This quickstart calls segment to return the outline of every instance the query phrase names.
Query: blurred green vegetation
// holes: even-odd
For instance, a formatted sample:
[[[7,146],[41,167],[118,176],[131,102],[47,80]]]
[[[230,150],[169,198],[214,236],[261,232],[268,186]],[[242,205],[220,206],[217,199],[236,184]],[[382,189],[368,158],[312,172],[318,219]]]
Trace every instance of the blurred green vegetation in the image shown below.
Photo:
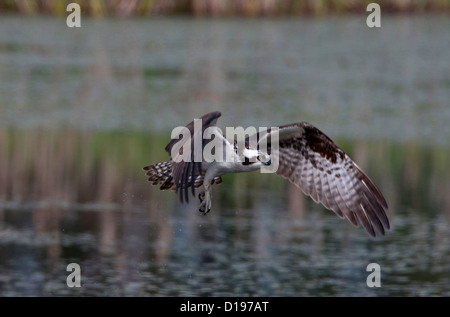
[[[0,200],[26,201],[30,200],[45,201],[87,202],[92,201],[120,202],[126,187],[133,183],[138,188],[147,190],[151,188],[141,167],[161,161],[168,160],[168,154],[163,150],[169,140],[168,136],[162,136],[145,132],[110,131],[84,132],[69,130],[0,130],[0,194]],[[383,191],[393,210],[412,202],[425,210],[436,210],[450,203],[447,197],[450,177],[447,160],[450,155],[450,149],[446,147],[432,146],[423,146],[413,143],[399,144],[395,142],[368,140],[362,141],[336,140],[337,144],[343,148],[368,174]],[[282,178],[255,172],[251,173],[224,175],[224,186],[232,190],[218,190],[222,198],[239,202],[243,192],[254,191],[256,195],[261,189],[270,188],[275,197],[282,197],[289,182]],[[163,197],[155,187],[152,193]]]
[[[400,13],[423,12],[450,12],[450,0],[380,0],[376,1],[370,0],[353,1],[341,0],[245,0],[80,0],[76,1],[70,0],[2,0],[0,4],[0,12],[17,12],[23,14],[48,14],[61,16],[66,14],[66,4],[75,2],[80,5],[83,13],[93,16],[139,16],[178,15],[209,16],[243,16],[247,17],[305,15],[317,16],[333,14],[354,13],[365,13],[367,4],[374,2],[379,4],[384,12]]]

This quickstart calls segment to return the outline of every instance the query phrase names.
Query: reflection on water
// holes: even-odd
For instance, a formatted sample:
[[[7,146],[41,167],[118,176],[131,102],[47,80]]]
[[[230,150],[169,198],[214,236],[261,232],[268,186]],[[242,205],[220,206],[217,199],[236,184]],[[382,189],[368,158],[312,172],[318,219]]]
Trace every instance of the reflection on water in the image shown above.
[[[84,20],[80,30],[66,29],[63,19],[0,17],[0,203],[0,296],[24,295],[272,295],[276,296],[325,295],[450,295],[450,195],[450,172],[448,168],[450,129],[450,64],[448,58],[448,18],[444,16],[424,17],[383,17],[383,27],[377,31],[365,28],[365,17],[345,17],[325,19],[235,20],[168,19],[140,20]],[[214,189],[213,211],[206,216],[199,215],[197,201],[181,206],[173,193],[159,191],[148,184],[141,167],[168,158],[163,150],[171,129],[213,109],[223,111],[218,125],[269,126],[304,120],[312,122],[332,137],[371,177],[386,196],[392,228],[386,236],[375,239],[312,202],[281,177],[256,173],[224,176],[224,183]],[[381,288],[372,289],[366,286],[366,266],[373,261],[381,265]],[[66,287],[67,265],[74,262],[82,267],[82,288]]]
[[[392,227],[385,237],[370,239],[362,228],[355,228],[314,203],[283,179],[273,175],[255,173],[225,176],[225,182],[214,189],[213,211],[205,217],[197,212],[197,201],[185,206],[179,205],[174,194],[150,186],[140,168],[147,163],[162,159],[161,153],[148,148],[163,148],[167,138],[158,138],[140,133],[84,133],[72,131],[44,132],[0,131],[0,168],[2,172],[2,202],[0,206],[0,292],[5,295],[264,295],[450,295],[450,257],[449,242],[450,201],[447,194],[450,188],[450,179],[446,163],[450,150],[445,148],[381,142],[337,142],[367,170],[386,195]],[[382,286],[379,290],[366,287],[366,266],[372,262],[380,263],[382,270]],[[79,263],[82,269],[82,287],[77,289],[68,288],[65,283],[67,263]]]

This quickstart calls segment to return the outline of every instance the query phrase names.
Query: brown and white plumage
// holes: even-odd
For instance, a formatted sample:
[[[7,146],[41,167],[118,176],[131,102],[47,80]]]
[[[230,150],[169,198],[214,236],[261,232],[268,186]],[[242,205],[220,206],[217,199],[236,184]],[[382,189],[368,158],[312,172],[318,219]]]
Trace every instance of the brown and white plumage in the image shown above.
[[[173,161],[166,161],[164,162],[160,162],[156,164],[144,167],[147,176],[149,176],[148,181],[153,183],[151,185],[161,185],[160,188],[162,190],[167,190],[171,189],[176,190],[176,186],[174,187],[175,182],[172,176]],[[205,177],[205,171],[200,174],[196,173],[194,180],[194,187],[191,183],[192,179],[191,175],[187,174],[187,184],[186,188],[190,187],[195,189],[203,185],[204,175]],[[218,184],[222,183],[222,179],[219,175],[213,179],[213,184]]]
[[[164,149],[171,155],[171,167],[170,180],[162,185],[161,189],[164,189],[172,183],[169,188],[175,185],[174,188],[180,195],[181,202],[185,201],[188,202],[189,198],[188,190],[190,187],[193,196],[195,193],[195,189],[203,184],[203,179],[205,175],[206,171],[202,169],[202,162],[196,162],[194,159],[197,151],[202,151],[208,140],[204,140],[201,136],[201,146],[198,150],[194,146],[194,141],[197,134],[201,133],[202,137],[205,130],[210,126],[214,126],[221,113],[216,111],[204,115],[200,118],[202,122],[200,129],[195,131],[194,121],[190,122],[186,127],[190,133],[190,139],[184,140],[182,136],[178,139],[172,139]],[[175,152],[175,155],[182,155],[182,148],[188,141],[191,144],[187,144],[191,149],[191,161],[181,161],[176,158],[178,157],[172,157],[172,152]],[[194,183],[201,184],[197,186],[191,186],[191,179],[195,179]],[[147,176],[152,166],[148,166],[143,169],[147,171]],[[179,147],[180,151],[172,151],[175,145]],[[220,181],[217,178],[216,183]]]
[[[288,179],[316,202],[320,203],[337,214],[340,218],[347,218],[354,226],[361,224],[372,237],[376,235],[375,229],[381,234],[385,234],[385,229],[389,229],[390,225],[385,212],[388,206],[382,194],[371,180],[351,158],[320,130],[305,121],[279,127],[279,166],[276,173]]]
[[[277,159],[279,166],[275,173],[288,179],[316,202],[335,212],[339,217],[348,219],[355,226],[362,225],[369,234],[374,237],[377,232],[383,235],[390,227],[385,211],[388,206],[382,194],[370,179],[347,154],[334,143],[328,136],[312,125],[306,122],[301,122],[281,126],[276,129],[257,134],[258,146],[263,140],[268,142],[267,155],[273,159]],[[205,162],[194,162],[192,153],[192,162],[164,162],[145,167],[149,180],[154,184],[162,184],[160,189],[167,189],[171,188],[180,192],[180,199],[188,201],[188,187],[194,195],[194,189],[204,185],[206,197],[202,202],[200,210],[207,213],[211,206],[210,189],[211,184],[222,182],[220,176],[226,173],[252,171],[270,163],[259,161],[249,161],[247,157],[242,157],[238,153],[245,153],[223,137],[224,144],[235,151],[234,162],[215,162],[206,164]],[[193,136],[197,133],[202,133],[207,127],[214,126],[221,112],[212,112],[201,117],[203,125],[202,130],[194,131],[193,121],[187,127]],[[170,153],[173,146],[178,142],[186,142],[174,138],[165,149]],[[271,146],[271,141],[276,133],[279,140],[277,152],[275,146]],[[202,149],[209,140],[203,140]],[[259,148],[250,150],[259,151]],[[248,141],[246,147],[250,146]]]

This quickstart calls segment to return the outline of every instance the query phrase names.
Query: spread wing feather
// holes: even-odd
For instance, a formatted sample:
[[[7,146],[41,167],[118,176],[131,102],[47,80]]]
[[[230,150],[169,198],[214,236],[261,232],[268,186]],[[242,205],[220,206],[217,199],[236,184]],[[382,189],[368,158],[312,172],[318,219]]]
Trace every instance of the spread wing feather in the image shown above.
[[[278,131],[279,135],[279,167],[276,173],[287,178],[315,201],[321,203],[327,208],[335,212],[339,217],[348,219],[355,226],[361,224],[371,236],[376,236],[376,231],[382,234],[390,227],[385,211],[388,207],[384,197],[370,179],[353,161],[349,156],[321,131],[309,123],[302,122],[280,127]],[[267,135],[260,135],[260,140],[270,135],[270,130]],[[276,155],[275,151],[271,155]]]
[[[196,131],[194,121],[190,122],[186,127],[190,133],[190,138],[183,139],[182,137],[178,139],[174,139],[166,146],[165,150],[170,154],[173,161],[172,174],[175,191],[179,192],[180,202],[189,201],[189,187],[191,187],[192,195],[195,195],[195,187],[190,185],[190,179],[195,179],[197,176],[202,174],[202,163],[194,160],[196,156],[194,151],[202,151],[207,142],[203,138],[203,133],[207,128],[216,124],[217,119],[221,116],[220,112],[216,111],[205,114],[201,117],[202,123],[200,129]],[[171,156],[174,145],[177,145],[178,151],[182,151],[182,148],[186,147],[190,147],[191,151],[191,161],[180,161]],[[201,148],[194,148],[194,141],[199,133],[202,144]],[[175,149],[175,155],[182,155],[182,153],[176,153]]]

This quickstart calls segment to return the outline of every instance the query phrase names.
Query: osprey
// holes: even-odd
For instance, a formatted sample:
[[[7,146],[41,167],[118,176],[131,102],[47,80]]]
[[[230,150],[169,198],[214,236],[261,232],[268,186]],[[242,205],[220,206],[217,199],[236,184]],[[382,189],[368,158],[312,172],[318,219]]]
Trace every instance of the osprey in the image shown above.
[[[370,236],[375,237],[377,232],[383,235],[391,227],[385,211],[388,207],[385,199],[376,186],[354,161],[327,136],[312,124],[305,122],[293,123],[256,133],[257,146],[250,147],[249,137],[246,138],[245,147],[240,146],[237,142],[227,140],[216,126],[217,119],[222,115],[217,111],[206,114],[201,117],[201,129],[196,128],[193,120],[186,127],[191,136],[172,140],[165,149],[171,156],[171,160],[147,166],[143,168],[153,185],[160,185],[161,190],[172,189],[179,193],[181,202],[189,200],[189,188],[194,196],[195,189],[203,185],[204,190],[199,194],[200,204],[199,211],[205,214],[211,210],[211,185],[222,183],[221,174],[254,171],[271,164],[273,158],[277,158],[278,166],[275,173],[288,179],[316,202],[331,210],[341,218],[346,218],[355,226],[362,225]],[[217,161],[194,160],[194,153],[190,154],[190,159],[180,161],[178,156],[186,146],[194,151],[194,140],[200,136],[200,145],[202,150],[212,140],[202,137],[207,128],[215,130],[215,141],[222,142],[225,150],[231,153],[231,160]],[[277,132],[278,144],[277,151],[272,151],[271,141]],[[269,143],[265,151],[260,150],[262,140]]]

